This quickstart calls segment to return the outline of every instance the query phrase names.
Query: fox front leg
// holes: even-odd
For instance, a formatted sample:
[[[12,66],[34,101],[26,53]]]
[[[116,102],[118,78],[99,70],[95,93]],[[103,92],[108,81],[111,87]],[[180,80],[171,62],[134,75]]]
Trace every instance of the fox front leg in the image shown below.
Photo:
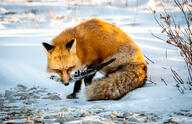
[[[67,96],[68,99],[76,99],[79,98],[75,95],[77,95],[77,92],[78,94],[81,88],[82,80],[79,80],[75,82],[74,86],[73,93],[72,93],[68,95]]]
[[[85,86],[87,86],[91,84],[92,80],[94,77],[96,73],[93,74],[89,76],[84,79]],[[90,65],[89,65],[87,69],[87,70],[92,68],[94,66]]]
[[[95,75],[95,73],[92,75],[91,75],[88,77],[84,79],[85,86],[87,86],[91,84],[92,80]]]

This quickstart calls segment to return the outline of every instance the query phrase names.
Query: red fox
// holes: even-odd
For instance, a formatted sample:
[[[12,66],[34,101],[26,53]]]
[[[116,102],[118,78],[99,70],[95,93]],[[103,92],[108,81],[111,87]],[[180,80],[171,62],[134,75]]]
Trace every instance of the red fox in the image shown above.
[[[95,18],[93,19],[89,19],[83,22],[72,28],[65,29],[61,34],[54,38],[51,44],[43,43],[45,49],[48,57],[47,72],[56,72],[60,77],[62,82],[66,85],[68,85],[70,80],[70,75],[73,69],[78,69],[82,66],[87,66],[88,68],[108,61],[115,58],[116,59],[112,64],[108,65],[101,70],[106,75],[103,79],[92,81],[94,74],[84,79],[84,82],[87,87],[86,94],[89,100],[114,100],[122,98],[125,95],[132,90],[142,86],[145,84],[147,73],[147,65],[145,61],[142,53],[140,49],[129,36],[125,33],[119,28],[114,25],[104,21]],[[74,91],[66,98],[77,98],[76,95],[80,90],[82,82],[81,80],[75,82]]]

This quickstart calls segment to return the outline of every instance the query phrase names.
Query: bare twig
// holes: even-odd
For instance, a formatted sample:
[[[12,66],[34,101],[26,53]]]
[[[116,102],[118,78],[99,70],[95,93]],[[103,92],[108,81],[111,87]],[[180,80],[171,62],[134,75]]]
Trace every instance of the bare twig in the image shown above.
[[[165,80],[161,77],[161,81],[163,81],[167,87],[167,84]]]
[[[189,90],[191,87],[190,82],[192,82],[192,32],[191,28],[192,18],[192,6],[189,5],[189,0],[182,1],[182,2],[179,0],[174,0],[174,2],[178,8],[179,8],[181,13],[183,14],[184,18],[182,18],[184,21],[186,25],[181,27],[180,25],[176,23],[175,18],[166,11],[166,7],[162,4],[162,6],[164,11],[163,15],[162,12],[157,19],[156,11],[154,9],[153,12],[154,18],[157,23],[162,29],[161,33],[166,35],[168,37],[166,38],[162,38],[152,33],[151,34],[158,39],[159,39],[165,42],[178,48],[179,48],[180,52],[180,54],[183,58],[185,62],[186,66],[186,69],[188,73],[188,80],[187,82],[183,80],[181,76],[175,71],[172,68],[171,70],[174,79],[177,83],[178,86],[182,85],[183,89],[186,90],[185,84],[188,84]],[[184,93],[181,88],[180,86],[180,90],[183,94]],[[166,50],[166,59],[167,57],[167,48]]]
[[[144,57],[152,63],[154,64],[155,62],[148,58],[148,57],[144,55]]]
[[[168,69],[165,67],[161,67],[166,70]]]
[[[147,81],[151,82],[151,83],[156,85],[156,83],[152,81],[151,75],[147,80]]]
[[[176,86],[178,90],[181,94],[184,94],[184,89],[183,91],[177,83]]]
[[[135,16],[133,21],[133,25],[134,27],[136,23],[136,19],[138,14],[138,0],[136,0],[136,7],[137,5],[136,10]],[[127,0],[127,1],[128,1],[129,0]]]
[[[171,69],[171,70],[173,74],[173,75],[179,83],[184,84],[184,82],[180,76],[175,70]]]

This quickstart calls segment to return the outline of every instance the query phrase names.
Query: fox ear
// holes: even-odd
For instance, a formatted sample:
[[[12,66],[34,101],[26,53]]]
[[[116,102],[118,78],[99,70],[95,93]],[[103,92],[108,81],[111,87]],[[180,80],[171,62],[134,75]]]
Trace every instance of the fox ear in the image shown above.
[[[47,51],[49,51],[53,49],[55,47],[47,43],[43,42],[42,44]]]
[[[74,39],[72,40],[66,44],[66,48],[68,48],[71,54],[72,53],[76,53],[76,40]]]

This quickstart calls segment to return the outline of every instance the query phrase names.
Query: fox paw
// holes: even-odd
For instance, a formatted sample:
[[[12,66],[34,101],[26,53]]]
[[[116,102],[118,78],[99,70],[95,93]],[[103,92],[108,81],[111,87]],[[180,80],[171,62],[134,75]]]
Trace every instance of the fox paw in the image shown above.
[[[78,99],[78,97],[76,96],[77,95],[72,93],[66,96],[68,97],[65,98],[70,99]]]

